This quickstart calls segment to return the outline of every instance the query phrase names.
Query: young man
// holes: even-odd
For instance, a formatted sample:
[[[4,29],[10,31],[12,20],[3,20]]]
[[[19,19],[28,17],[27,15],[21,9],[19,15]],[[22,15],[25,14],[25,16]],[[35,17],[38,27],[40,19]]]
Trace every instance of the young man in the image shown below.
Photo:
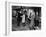
[[[30,30],[34,24],[35,12],[34,13],[33,9],[29,9],[28,12],[28,19],[30,24],[29,25]]]
[[[22,20],[22,17],[20,16],[24,15],[20,12],[22,11],[18,12],[18,16],[17,20],[18,24],[17,24],[19,27]]]

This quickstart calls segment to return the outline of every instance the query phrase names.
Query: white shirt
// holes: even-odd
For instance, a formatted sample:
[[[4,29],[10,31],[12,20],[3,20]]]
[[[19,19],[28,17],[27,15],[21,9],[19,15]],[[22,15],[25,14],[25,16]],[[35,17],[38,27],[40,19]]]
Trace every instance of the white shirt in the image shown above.
[[[25,21],[25,14],[23,14],[22,19],[22,23],[26,22]]]

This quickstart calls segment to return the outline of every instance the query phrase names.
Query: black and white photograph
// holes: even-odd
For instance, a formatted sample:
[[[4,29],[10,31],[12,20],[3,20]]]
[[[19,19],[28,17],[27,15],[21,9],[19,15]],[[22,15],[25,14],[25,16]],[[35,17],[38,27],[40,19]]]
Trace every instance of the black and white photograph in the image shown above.
[[[34,30],[41,30],[41,7],[36,7],[38,6],[34,7],[36,6],[32,7],[26,6],[12,6],[12,31],[21,31]]]

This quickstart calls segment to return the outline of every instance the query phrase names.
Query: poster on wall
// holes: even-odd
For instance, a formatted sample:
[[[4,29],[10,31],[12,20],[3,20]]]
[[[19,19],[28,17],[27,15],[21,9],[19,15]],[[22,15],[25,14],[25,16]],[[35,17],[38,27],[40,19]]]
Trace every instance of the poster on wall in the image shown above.
[[[16,31],[21,30],[19,31],[24,30],[40,30],[41,28],[41,7],[34,7],[22,6],[12,6],[12,31]]]
[[[42,4],[38,4],[30,3],[18,3],[10,2],[6,2],[6,7],[7,5],[6,10],[6,18],[7,16],[6,21],[6,25],[7,23],[6,27],[6,31],[5,29],[7,35],[9,32],[13,33],[11,32],[22,31],[30,31],[41,30],[42,29],[41,22],[41,18],[42,8]]]

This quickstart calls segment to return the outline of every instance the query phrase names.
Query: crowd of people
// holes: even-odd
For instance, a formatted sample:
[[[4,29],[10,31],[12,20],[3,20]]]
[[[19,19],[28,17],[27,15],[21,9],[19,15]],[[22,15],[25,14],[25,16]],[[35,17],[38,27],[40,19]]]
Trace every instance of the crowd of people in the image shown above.
[[[27,30],[31,30],[40,29],[41,25],[41,19],[38,15],[38,11],[36,12],[32,9],[16,9],[12,11],[12,24],[14,24],[16,28],[17,27],[21,27],[22,26],[23,27],[28,26]],[[14,19],[13,20],[13,18],[14,18]],[[20,30],[21,30],[21,29],[20,28]]]

